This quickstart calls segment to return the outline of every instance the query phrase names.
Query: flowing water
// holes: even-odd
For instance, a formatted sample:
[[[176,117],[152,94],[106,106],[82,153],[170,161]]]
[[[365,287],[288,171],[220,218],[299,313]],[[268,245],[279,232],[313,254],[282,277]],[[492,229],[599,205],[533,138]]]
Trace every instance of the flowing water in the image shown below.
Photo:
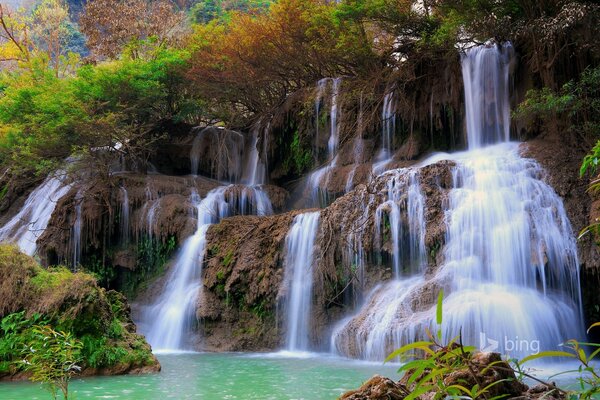
[[[320,211],[297,215],[294,220],[285,242],[286,249],[285,262],[285,281],[288,288],[286,312],[287,324],[286,350],[291,351],[307,351],[309,347],[309,336],[312,296],[314,242],[319,225]]]
[[[130,205],[128,192],[125,187],[121,187],[120,190],[121,195],[120,210],[120,225],[121,243],[125,245],[129,243],[130,229]]]
[[[78,267],[81,259],[82,246],[81,241],[83,218],[82,214],[83,198],[83,194],[80,190],[75,197],[75,220],[73,226],[71,230],[71,246],[73,255],[72,256],[72,266],[75,271]]]
[[[330,121],[330,132],[328,142],[327,160],[325,164],[312,172],[307,179],[306,184],[306,190],[309,196],[307,204],[314,207],[326,206],[329,201],[326,188],[330,179],[332,170],[338,164],[339,130],[340,113],[339,104],[339,100],[342,78],[328,78],[318,81],[315,102],[317,133],[318,136],[319,115],[325,90],[329,81],[331,83],[330,106],[330,111],[329,115]]]
[[[19,212],[0,229],[0,241],[7,242],[11,242],[17,244],[22,251],[29,255],[34,255],[36,251],[36,241],[42,235],[46,228],[58,201],[67,194],[71,187],[70,185],[65,183],[65,179],[66,175],[65,171],[60,170],[49,176],[43,183],[30,194]]]
[[[143,313],[143,326],[147,326],[148,332],[143,332],[155,351],[162,352],[178,351],[192,348],[190,341],[190,334],[192,330],[194,310],[201,286],[201,270],[206,241],[206,233],[210,225],[229,215],[229,206],[225,199],[224,194],[226,187],[220,187],[208,193],[207,197],[201,200],[195,191],[191,199],[196,208],[197,216],[197,228],[195,234],[186,240],[179,251],[162,294],[153,305],[149,306]]]
[[[469,151],[443,156],[423,162],[427,164],[444,159],[454,159],[453,184],[445,210],[446,236],[442,266],[432,275],[424,275],[424,197],[418,190],[418,169],[395,171],[405,180],[389,179],[387,201],[376,210],[377,226],[381,226],[384,212],[388,219],[392,242],[394,280],[377,287],[356,314],[339,323],[332,336],[332,348],[339,353],[366,359],[381,359],[395,348],[423,337],[426,329],[435,330],[435,304],[426,304],[427,294],[445,287],[443,336],[446,341],[462,332],[463,343],[522,357],[538,350],[556,350],[563,340],[583,337],[581,297],[579,291],[579,271],[575,239],[561,199],[543,180],[544,172],[535,161],[520,157],[518,143],[489,144],[509,141],[508,73],[511,46],[482,46],[470,50],[463,58]],[[399,193],[406,193],[407,200],[403,200]]]

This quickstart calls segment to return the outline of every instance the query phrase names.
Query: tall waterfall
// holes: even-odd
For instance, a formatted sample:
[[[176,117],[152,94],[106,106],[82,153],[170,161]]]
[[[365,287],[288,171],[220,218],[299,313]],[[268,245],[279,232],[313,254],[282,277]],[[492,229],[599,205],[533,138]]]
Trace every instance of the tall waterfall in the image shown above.
[[[285,281],[288,286],[286,314],[287,318],[287,328],[286,349],[290,351],[305,351],[309,349],[310,314],[312,298],[313,264],[314,243],[319,224],[320,212],[311,212],[298,215],[294,218],[293,224],[287,235],[285,243],[286,248],[285,263]]]
[[[121,196],[120,209],[120,226],[121,240],[122,244],[129,244],[130,228],[130,205],[128,192],[126,188],[122,186],[120,189]]]
[[[0,241],[16,243],[23,252],[29,255],[34,255],[36,251],[36,241],[43,233],[47,226],[58,201],[67,194],[71,186],[65,182],[66,171],[59,170],[50,176],[37,188],[30,194],[19,212],[0,229]]]
[[[318,135],[319,116],[325,89],[329,81],[331,81],[330,108],[330,133],[328,141],[328,145],[327,160],[325,164],[311,173],[307,180],[306,184],[309,195],[310,205],[318,207],[327,204],[328,200],[326,192],[322,187],[327,187],[331,174],[333,168],[337,165],[338,159],[337,155],[339,144],[339,124],[341,112],[339,105],[339,100],[342,78],[326,78],[318,81],[315,102],[317,134]]]
[[[501,47],[489,44],[472,48],[462,56],[462,69],[464,85],[466,117],[468,149],[475,149],[486,145],[509,140],[510,126],[509,81],[509,68],[513,53],[512,45],[508,43]]]
[[[435,307],[432,294],[444,286],[447,295],[444,301],[444,339],[448,340],[461,333],[463,343],[520,357],[536,351],[555,349],[563,340],[583,337],[581,298],[579,288],[579,269],[575,239],[561,199],[543,179],[544,171],[535,161],[520,157],[518,143],[509,143],[508,67],[512,50],[509,46],[487,45],[472,49],[462,58],[465,87],[468,151],[446,156],[457,164],[453,169],[453,185],[445,211],[446,235],[442,264],[434,274],[424,274],[422,268],[410,268],[422,255],[423,211],[424,196],[413,196],[413,201],[401,201],[388,189],[388,200],[378,208],[376,216],[381,221],[383,210],[388,214],[393,245],[393,261],[396,279],[375,288],[360,310],[337,326],[332,336],[332,348],[340,353],[366,359],[381,360],[395,348],[424,337],[426,329],[435,329]],[[415,241],[399,239],[406,227]],[[401,223],[400,209],[407,213],[408,223]],[[409,199],[416,186],[410,185],[405,190]],[[407,270],[405,277],[398,275],[400,268]],[[440,161],[440,156],[423,164]],[[408,176],[418,176],[414,169]]]
[[[220,187],[208,193],[207,197],[201,200],[196,192],[192,193],[192,201],[195,205],[197,214],[197,228],[195,233],[185,241],[177,256],[172,269],[169,273],[168,282],[161,295],[156,302],[145,310],[143,319],[149,322],[149,329],[146,335],[148,342],[153,346],[154,350],[164,352],[191,349],[191,344],[188,339],[188,335],[194,322],[193,316],[197,297],[202,286],[200,278],[206,242],[206,233],[210,225],[229,215],[230,209],[224,195],[226,187]]]

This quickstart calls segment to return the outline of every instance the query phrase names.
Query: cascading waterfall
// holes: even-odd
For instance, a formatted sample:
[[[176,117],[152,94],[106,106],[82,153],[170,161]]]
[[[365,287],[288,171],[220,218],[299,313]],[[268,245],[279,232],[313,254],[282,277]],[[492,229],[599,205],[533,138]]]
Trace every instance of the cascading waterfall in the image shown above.
[[[492,44],[474,47],[462,56],[462,70],[464,85],[467,132],[467,141],[469,149],[475,149],[490,144],[509,141],[510,137],[509,71],[513,53],[512,44],[508,43],[500,47]]]
[[[392,90],[385,95],[381,113],[382,125],[382,139],[381,148],[377,156],[376,161],[373,165],[372,170],[373,175],[377,176],[386,170],[386,166],[392,161],[393,153],[393,138],[396,128],[395,102],[394,91]]]
[[[59,170],[50,176],[37,188],[29,195],[23,206],[18,213],[5,224],[0,230],[0,241],[16,243],[23,253],[30,255],[34,255],[37,247],[36,242],[46,228],[58,201],[69,192],[72,186],[65,182],[66,175],[65,171]]]
[[[194,322],[193,316],[196,300],[202,287],[200,277],[206,242],[206,233],[210,225],[229,215],[230,209],[225,197],[226,187],[220,187],[210,191],[202,201],[194,190],[191,199],[196,208],[197,216],[197,228],[195,233],[185,241],[176,258],[173,269],[169,273],[168,282],[162,294],[157,298],[156,302],[144,311],[143,319],[148,322],[148,332],[145,333],[148,341],[153,347],[155,351],[168,352],[193,349],[187,337]]]
[[[80,190],[75,197],[75,220],[71,232],[71,245],[73,254],[72,257],[72,267],[76,270],[80,264],[82,248],[81,247],[81,234],[83,221],[82,220],[82,213],[83,195]]]
[[[412,273],[422,271],[426,263],[425,244],[424,198],[421,192],[416,170],[401,169],[387,172],[387,200],[378,207],[375,214],[376,238],[380,239],[382,235],[380,229],[383,224],[383,217],[385,213],[389,221],[389,229],[391,234],[393,274],[397,278],[401,276],[401,266],[405,267]],[[403,229],[402,211],[404,211],[407,229]]]
[[[331,81],[330,114],[330,133],[328,141],[328,154],[327,163],[323,166],[313,171],[307,179],[307,186],[310,197],[310,202],[312,206],[320,206],[327,203],[328,199],[321,187],[327,187],[330,177],[332,169],[337,165],[338,158],[337,154],[339,145],[339,122],[340,118],[339,103],[339,98],[342,78],[332,78],[323,79],[318,82],[317,89],[317,96],[315,100],[316,117],[318,126],[319,113],[323,95],[327,82]]]
[[[340,89],[342,78],[334,78],[332,81],[331,108],[330,115],[330,136],[328,142],[328,151],[329,159],[333,160],[337,152],[339,144],[339,119],[340,117],[338,107]]]
[[[380,360],[395,348],[423,337],[426,329],[435,329],[435,310],[431,294],[428,307],[420,303],[424,294],[445,287],[443,336],[445,341],[461,333],[463,343],[520,357],[541,350],[554,350],[566,339],[583,337],[581,298],[579,288],[579,269],[575,239],[561,199],[543,180],[543,170],[535,161],[520,157],[518,143],[509,143],[508,68],[512,50],[510,46],[485,45],[472,49],[463,58],[469,151],[450,155],[446,159],[454,160],[453,183],[445,213],[447,228],[443,263],[432,276],[413,268],[406,278],[397,279],[375,288],[357,314],[341,322],[332,334],[332,346],[335,351],[360,358]],[[393,244],[397,243],[407,225],[415,241],[400,241],[401,245],[393,249],[395,270],[415,260],[415,254],[423,254],[422,236],[415,233],[415,223],[399,224],[401,220],[388,186],[388,201],[377,210],[377,218],[381,221],[383,209],[388,213]],[[407,216],[423,225],[422,196],[413,197],[413,202],[405,201]],[[438,156],[422,164],[433,163],[442,159]],[[405,190],[409,198],[413,184]],[[408,250],[411,255],[408,259],[402,255]]]
[[[321,106],[323,98],[323,95],[325,91],[329,78],[324,78],[319,80],[317,84],[315,100],[315,143],[319,143],[319,134],[320,116]]]
[[[293,352],[302,351],[307,351],[309,347],[310,314],[312,298],[313,264],[314,243],[319,224],[320,212],[311,212],[298,215],[294,218],[292,226],[287,235],[285,243],[286,248],[285,263],[285,281],[288,287],[286,312],[287,320],[287,328],[286,349]]]
[[[249,151],[246,166],[246,173],[243,180],[243,184],[249,185],[242,190],[240,201],[240,213],[246,213],[247,209],[249,214],[264,215],[269,215],[273,213],[272,204],[268,195],[263,189],[262,185],[266,184],[267,174],[267,164],[266,159],[268,135],[270,128],[270,124],[267,125],[263,132],[262,145],[262,152],[258,148],[259,136],[261,129],[261,125],[257,124],[252,132],[252,136],[249,147]]]
[[[129,243],[130,227],[130,205],[128,192],[126,188],[122,186],[120,189],[121,196],[120,215],[120,223],[121,239],[121,243],[125,245]]]

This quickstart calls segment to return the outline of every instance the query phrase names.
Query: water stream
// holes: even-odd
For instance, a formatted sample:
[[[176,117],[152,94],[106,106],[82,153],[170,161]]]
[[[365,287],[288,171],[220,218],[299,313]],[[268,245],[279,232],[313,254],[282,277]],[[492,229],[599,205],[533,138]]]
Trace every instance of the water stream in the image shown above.
[[[311,212],[296,216],[286,238],[285,244],[286,248],[285,263],[285,279],[288,289],[286,312],[287,328],[286,349],[293,352],[309,350],[309,336],[312,296],[314,243],[319,224],[320,212]]]
[[[560,197],[543,181],[544,171],[534,160],[521,158],[518,143],[509,143],[508,67],[512,50],[510,46],[487,45],[474,48],[463,56],[469,151],[436,157],[423,165],[446,159],[454,160],[453,183],[445,213],[446,233],[443,262],[434,274],[424,275],[424,196],[418,192],[418,167],[394,172],[409,179],[399,191],[397,177],[388,181],[388,199],[376,210],[377,226],[381,226],[384,214],[388,217],[392,244],[394,280],[376,287],[358,312],[338,324],[332,336],[332,347],[339,353],[371,360],[382,359],[394,349],[425,336],[426,329],[435,330],[435,304],[423,302],[429,292],[445,288],[447,295],[444,301],[444,339],[448,340],[462,332],[463,343],[515,356],[523,356],[537,350],[556,350],[560,342],[572,338],[583,338],[582,311],[575,238]],[[405,193],[407,200],[403,201],[399,193]],[[499,345],[490,349],[489,343]]]
[[[59,170],[50,176],[37,188],[29,195],[19,212],[4,225],[0,230],[0,241],[11,242],[17,244],[22,251],[29,255],[34,255],[37,247],[36,244],[38,238],[42,235],[46,228],[58,201],[69,192],[71,186],[65,182],[66,175],[65,171]]]

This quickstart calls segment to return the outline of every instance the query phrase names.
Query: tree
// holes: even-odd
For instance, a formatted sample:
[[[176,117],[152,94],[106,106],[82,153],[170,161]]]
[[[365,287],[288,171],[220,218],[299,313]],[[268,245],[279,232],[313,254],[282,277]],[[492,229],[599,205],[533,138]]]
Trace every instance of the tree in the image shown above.
[[[70,45],[73,40],[77,40],[78,32],[75,26],[70,19],[67,5],[61,0],[42,0],[29,15],[23,9],[13,13],[4,6],[0,5],[0,38],[2,42],[0,46],[0,62],[15,64],[32,72],[36,67],[49,68],[53,70],[56,76],[70,72],[72,67],[78,63],[79,59],[78,55],[70,51]]]
[[[80,19],[80,24],[82,31],[87,37],[87,45],[95,56],[101,58],[115,58],[128,48],[135,59],[141,56],[141,44],[148,39],[154,40],[159,45],[175,43],[183,29],[184,16],[170,0],[117,0],[93,0],[86,5]]]
[[[32,327],[33,335],[33,339],[24,352],[24,362],[25,370],[31,373],[30,379],[35,382],[39,382],[46,386],[55,400],[60,389],[65,400],[69,400],[69,383],[72,377],[80,371],[81,354],[80,353],[83,346],[82,342],[77,339],[69,332],[55,331],[51,326],[38,326]]]

